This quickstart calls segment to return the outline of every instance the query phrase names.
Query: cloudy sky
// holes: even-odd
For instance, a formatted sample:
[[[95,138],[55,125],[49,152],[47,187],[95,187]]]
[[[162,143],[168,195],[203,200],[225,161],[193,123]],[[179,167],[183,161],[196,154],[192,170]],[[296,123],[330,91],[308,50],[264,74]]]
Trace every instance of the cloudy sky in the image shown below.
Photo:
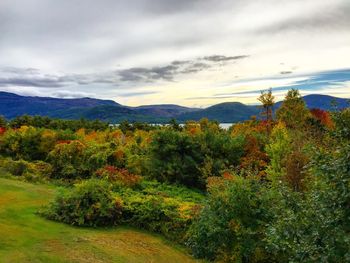
[[[131,105],[171,103],[192,106],[203,107],[225,101],[240,101],[246,103],[257,103],[256,98],[261,90],[272,88],[277,98],[282,98],[286,91],[292,87],[299,88],[302,94],[318,93],[350,98],[350,0],[164,0],[0,0],[0,90],[26,95],[64,97],[91,97],[111,99],[123,104]]]

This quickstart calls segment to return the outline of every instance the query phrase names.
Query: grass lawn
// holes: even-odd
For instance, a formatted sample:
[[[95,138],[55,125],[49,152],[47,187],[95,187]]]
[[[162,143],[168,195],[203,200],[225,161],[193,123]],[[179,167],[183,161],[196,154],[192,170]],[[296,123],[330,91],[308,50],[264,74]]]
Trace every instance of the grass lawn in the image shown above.
[[[38,185],[0,177],[0,263],[7,262],[11,263],[20,262],[97,262],[150,262],[154,263],[159,262],[197,262],[179,248],[173,246],[159,236],[129,228],[122,227],[105,229],[78,228],[46,220],[35,214],[36,210],[51,199],[56,189],[45,185]]]

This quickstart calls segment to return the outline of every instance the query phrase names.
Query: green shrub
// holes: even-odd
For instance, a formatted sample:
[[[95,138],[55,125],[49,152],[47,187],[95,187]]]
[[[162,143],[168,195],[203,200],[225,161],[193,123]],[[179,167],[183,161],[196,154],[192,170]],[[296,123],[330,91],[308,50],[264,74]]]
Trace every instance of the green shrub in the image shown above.
[[[193,203],[189,202],[180,202],[174,198],[161,196],[162,195],[147,195],[134,191],[123,195],[123,221],[125,224],[134,226],[138,228],[144,229],[161,234],[170,239],[175,240],[180,243],[183,242],[187,231],[191,223],[197,206]]]
[[[266,241],[268,245],[268,249],[280,259],[279,262],[350,262],[350,211],[349,207],[350,203],[350,193],[349,189],[350,183],[350,164],[349,160],[350,154],[350,144],[342,146],[336,153],[329,154],[321,151],[315,155],[311,163],[311,171],[315,178],[310,190],[305,194],[294,192],[287,188],[279,188],[280,197],[275,200],[279,200],[271,208],[274,218],[268,225]]]
[[[170,130],[162,130],[155,134],[150,146],[151,150],[150,172],[152,177],[162,182],[179,183],[190,186],[204,187],[205,181],[201,177],[200,165],[205,157],[201,155],[201,146],[198,141],[195,141],[193,137],[188,134]]]
[[[106,165],[114,160],[110,160],[113,153],[108,144],[98,144],[91,142],[88,143],[77,140],[73,140],[71,141],[64,141],[56,144],[53,150],[48,155],[47,159],[53,168],[52,176],[57,179],[71,180],[73,181],[77,179],[90,178],[96,170]]]
[[[51,165],[42,161],[26,162],[28,161],[20,160],[13,160],[10,158],[0,159],[0,167],[3,167],[6,171],[15,176],[23,177],[25,180],[30,181],[41,181],[45,179],[50,177],[52,173],[52,169]]]
[[[224,262],[274,262],[265,249],[264,234],[265,236],[265,226],[269,219],[268,203],[267,198],[258,180],[246,179],[236,176],[230,179],[221,179],[213,180],[209,186],[209,195],[207,203],[197,219],[195,219],[189,232],[189,238],[187,243],[196,257],[205,258],[211,260],[218,260]]]
[[[239,165],[239,160],[243,153],[244,138],[240,136],[234,138],[224,132],[208,130],[195,132],[182,132],[171,130],[160,130],[154,134],[150,147],[149,166],[148,166],[151,177],[161,182],[176,183],[180,183],[187,186],[204,189],[206,184],[206,179],[210,176],[218,176],[226,169]]]
[[[29,163],[23,160],[13,161],[15,160],[10,159],[6,159],[2,164],[5,169],[10,173],[13,175],[18,176],[22,176],[27,170],[28,172]]]
[[[90,179],[76,185],[70,192],[63,192],[59,193],[55,200],[49,204],[49,206],[43,209],[40,213],[49,219],[66,223],[73,225],[84,226],[99,226],[116,225],[120,223],[122,208],[122,203],[119,198],[114,197],[109,183],[103,180]]]

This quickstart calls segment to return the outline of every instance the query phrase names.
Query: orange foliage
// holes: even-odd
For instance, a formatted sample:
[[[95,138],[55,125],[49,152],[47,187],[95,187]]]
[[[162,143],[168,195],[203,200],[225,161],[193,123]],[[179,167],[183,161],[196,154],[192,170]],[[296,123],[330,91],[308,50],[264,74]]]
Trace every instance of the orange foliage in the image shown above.
[[[244,150],[245,152],[244,157],[241,158],[241,163],[240,165],[242,169],[247,169],[253,171],[258,172],[258,176],[263,177],[266,175],[265,171],[268,161],[268,157],[266,153],[262,151],[258,141],[255,137],[251,136],[247,136],[246,138],[247,142],[245,147]]]
[[[122,160],[124,157],[125,156],[124,151],[123,151],[120,149],[118,150],[114,153],[115,158],[118,160]]]
[[[313,109],[309,111],[315,119],[319,120],[321,124],[329,128],[333,128],[334,126],[334,124],[329,113],[329,112],[319,109]]]
[[[285,179],[289,186],[295,191],[300,191],[304,190],[305,186],[305,180],[307,175],[305,169],[306,164],[307,165],[308,161],[307,157],[299,151],[294,151],[288,158],[286,164],[286,172]]]
[[[274,124],[273,121],[265,121],[267,120],[262,121],[258,121],[254,118],[251,119],[242,123],[239,123],[235,125],[234,126],[231,134],[234,136],[243,135],[247,136],[256,133],[266,133],[270,128],[271,130]]]
[[[207,178],[207,187],[208,191],[210,191],[214,189],[224,189],[226,180],[227,181],[236,179],[235,178],[235,175],[233,175],[227,171],[223,173],[222,177],[216,176],[212,176]]]
[[[123,169],[112,166],[106,166],[96,171],[96,175],[107,179],[112,182],[119,183],[125,186],[129,187],[133,187],[139,184],[141,180],[141,176],[132,174],[126,169]]]
[[[58,140],[56,144],[69,144],[74,140]]]

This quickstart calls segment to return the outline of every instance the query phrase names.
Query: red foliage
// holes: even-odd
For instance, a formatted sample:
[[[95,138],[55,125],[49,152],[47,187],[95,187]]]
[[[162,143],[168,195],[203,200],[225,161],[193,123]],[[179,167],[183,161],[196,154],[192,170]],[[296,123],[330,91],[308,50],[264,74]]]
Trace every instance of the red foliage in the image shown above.
[[[320,123],[329,128],[333,127],[334,125],[334,124],[329,113],[329,112],[319,109],[311,109],[310,112],[314,118],[320,121]]]
[[[6,128],[4,127],[0,127],[0,135],[2,135],[6,132]]]
[[[266,175],[265,173],[265,169],[267,165],[268,161],[268,157],[266,153],[261,150],[261,146],[256,138],[252,136],[247,136],[246,140],[247,140],[245,148],[244,147],[245,152],[244,156],[241,159],[241,165],[240,163],[241,168],[257,172],[260,177],[264,177]]]
[[[141,176],[132,174],[126,169],[123,169],[108,165],[96,171],[96,175],[100,177],[103,177],[109,180],[109,181],[119,183],[125,186],[129,187],[133,187],[139,184],[141,180]]]
[[[72,141],[73,140],[58,140],[56,144],[70,144]]]

